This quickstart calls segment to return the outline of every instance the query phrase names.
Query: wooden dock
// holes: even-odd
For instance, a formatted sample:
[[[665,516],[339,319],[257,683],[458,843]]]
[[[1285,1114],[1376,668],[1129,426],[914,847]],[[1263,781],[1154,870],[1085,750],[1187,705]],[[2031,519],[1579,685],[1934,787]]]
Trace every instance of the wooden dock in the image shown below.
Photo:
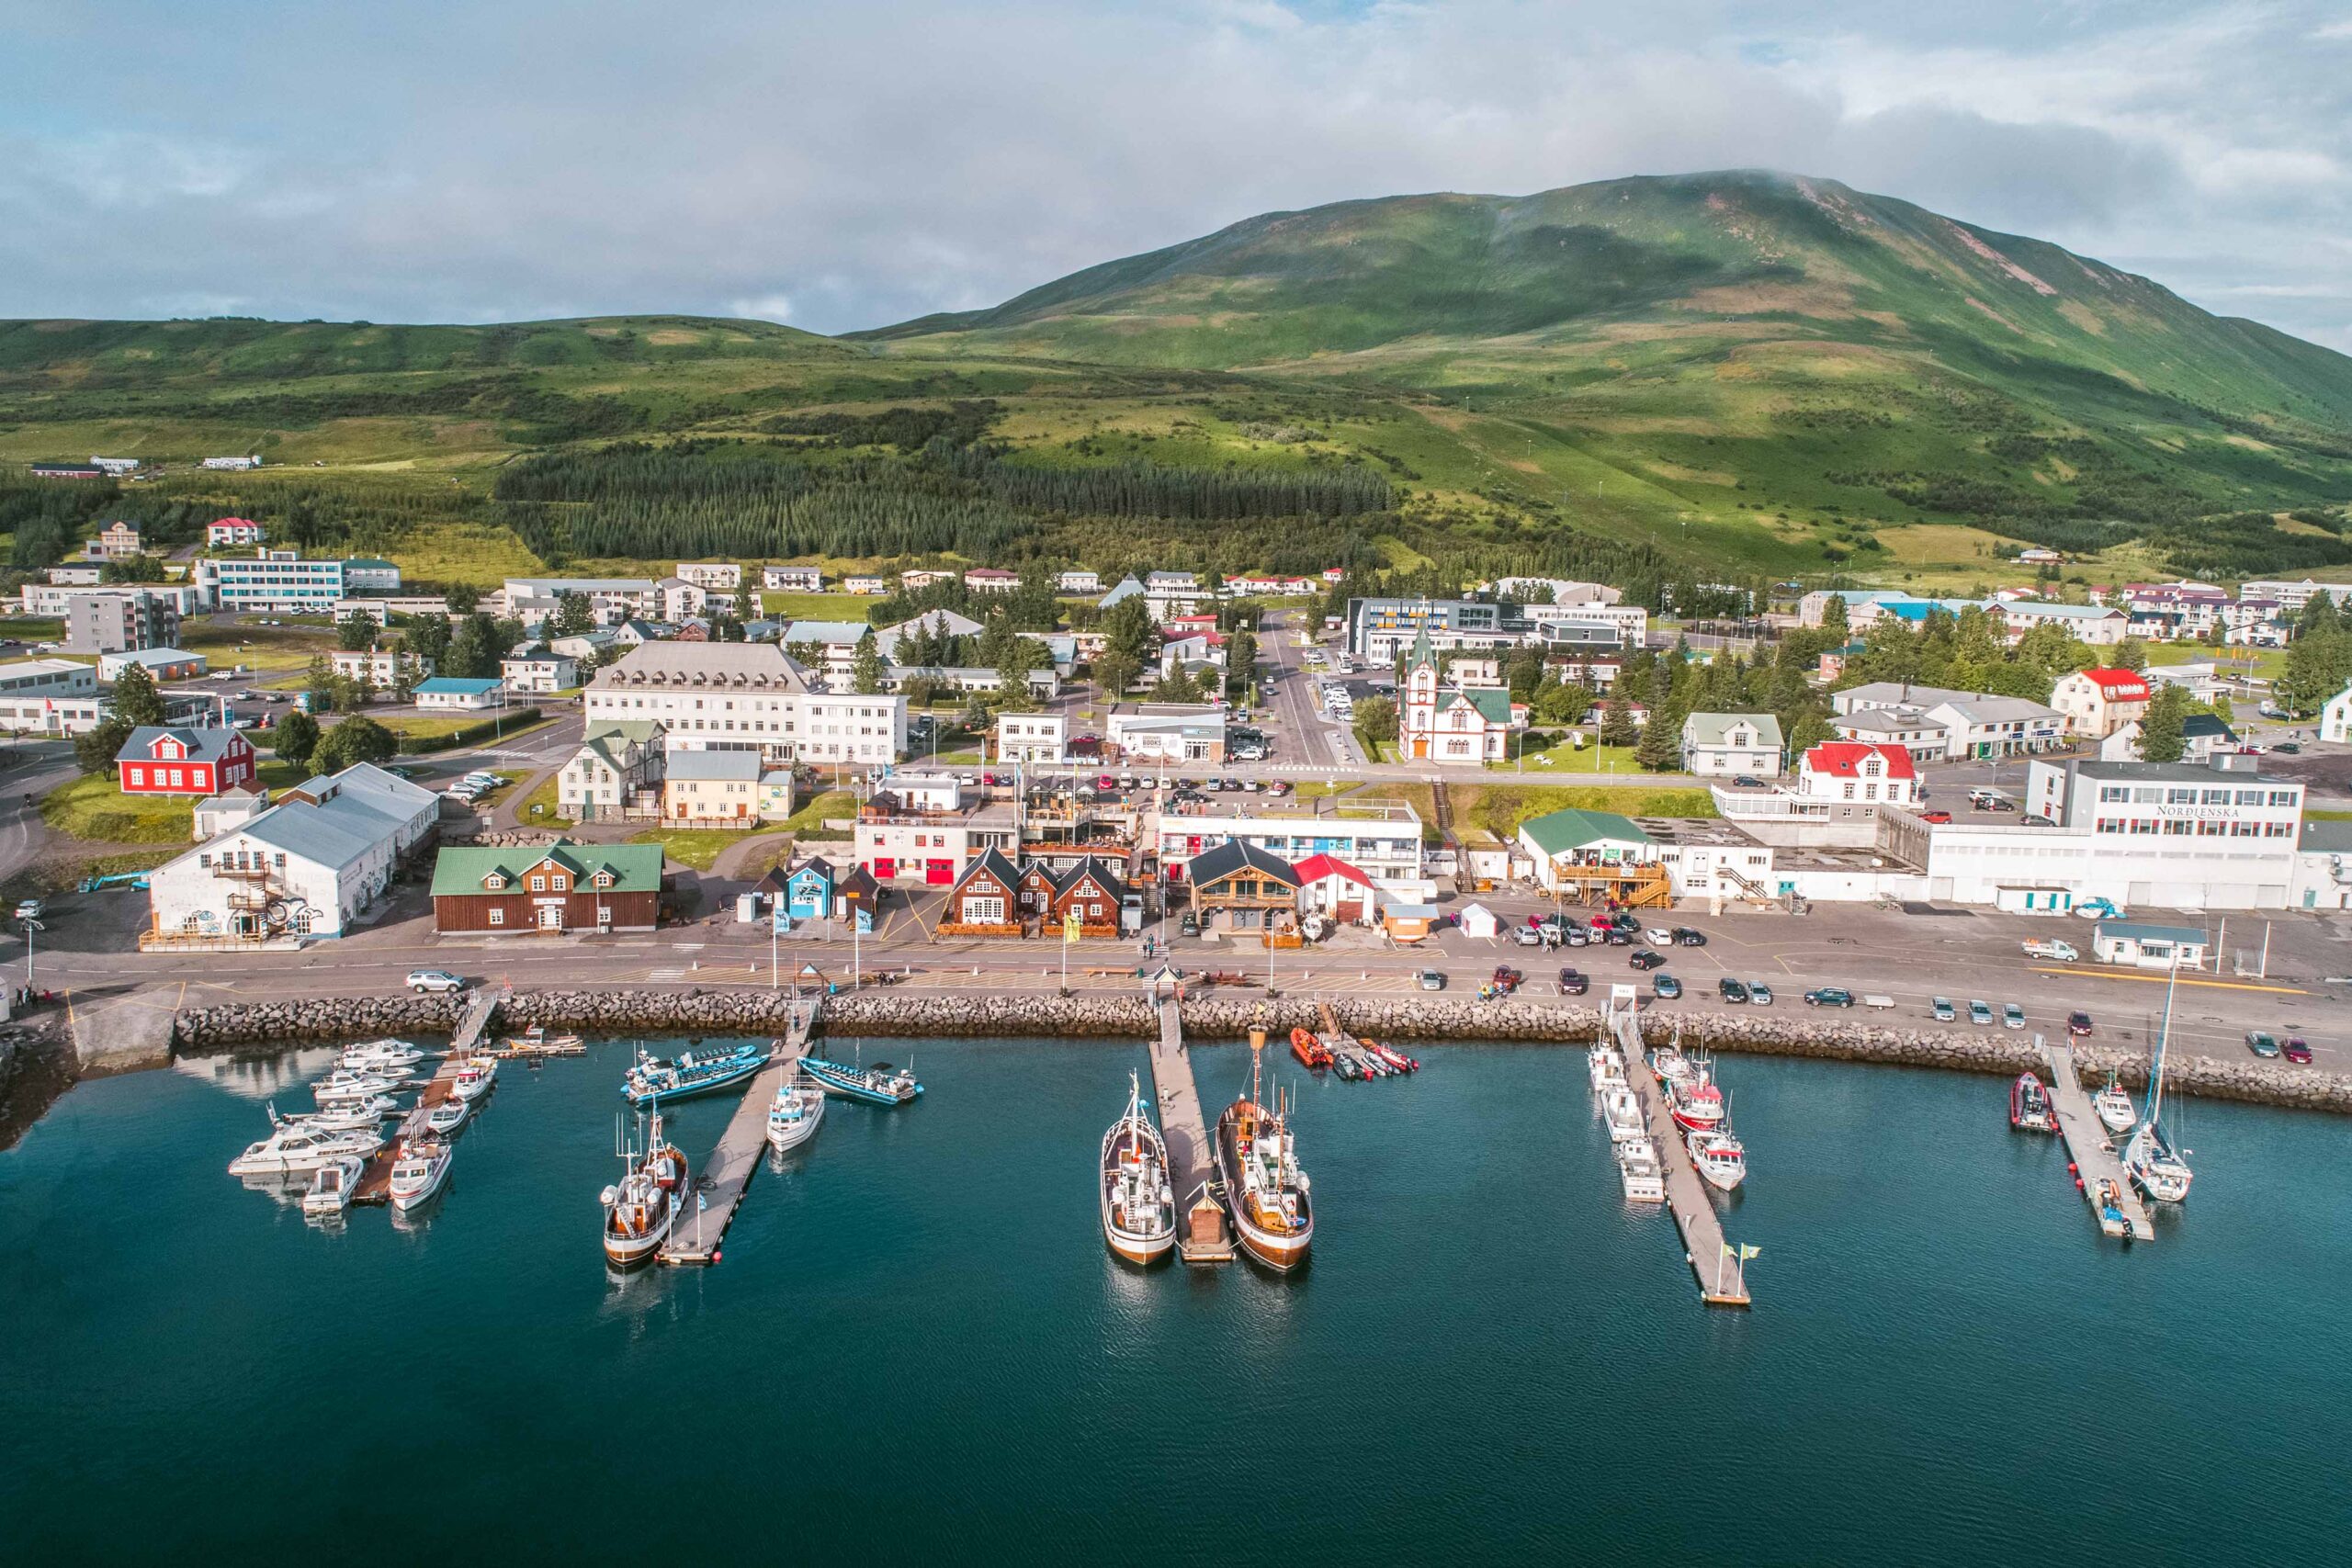
[[[1639,1101],[1665,1175],[1668,1208],[1678,1227],[1704,1304],[1746,1307],[1752,1304],[1745,1281],[1744,1264],[1725,1240],[1718,1216],[1668,1109],[1664,1093],[1645,1064],[1646,1053],[1635,1012],[1618,1013],[1613,1020],[1620,1045],[1626,1058],[1626,1080]]]
[[[786,1038],[767,1066],[752,1077],[710,1157],[699,1168],[694,1179],[695,1205],[681,1213],[658,1257],[662,1264],[707,1266],[719,1261],[722,1242],[766,1148],[766,1120],[777,1091],[788,1076],[797,1071],[816,1022],[821,1001],[814,997],[792,1003]]]
[[[424,1085],[415,1105],[407,1113],[384,1145],[368,1162],[350,1200],[354,1205],[388,1203],[390,1174],[406,1140],[426,1134],[425,1113],[452,1098],[456,1075],[464,1059],[454,1054],[445,1059]]]
[[[492,1017],[512,997],[512,985],[503,983],[494,989],[485,987],[468,994],[466,1009],[453,1032],[451,1050],[452,1057],[463,1057],[478,1048]]]
[[[2119,1197],[2116,1206],[2122,1217],[2122,1234],[2132,1240],[2153,1241],[2154,1233],[2150,1213],[2123,1169],[2110,1136],[2078,1079],[2070,1040],[2040,1041],[2052,1077],[2048,1086],[2083,1195],[2095,1221],[2101,1221],[2098,1194],[2100,1180],[2111,1181]]]
[[[1182,1213],[1179,1223],[1178,1253],[1188,1265],[1230,1261],[1236,1255],[1229,1222],[1215,1189],[1215,1171],[1205,1120],[1182,1036],[1178,998],[1158,998],[1159,1031],[1150,1054],[1160,1130],[1168,1151],[1170,1184]]]

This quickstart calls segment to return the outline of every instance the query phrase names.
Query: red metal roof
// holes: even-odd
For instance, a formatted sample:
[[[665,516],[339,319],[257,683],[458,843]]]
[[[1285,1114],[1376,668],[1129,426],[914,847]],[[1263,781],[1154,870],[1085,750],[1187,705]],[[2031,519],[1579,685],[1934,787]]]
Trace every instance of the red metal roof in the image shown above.
[[[1883,760],[1885,776],[1891,779],[1915,779],[1916,772],[1909,752],[1899,746],[1858,742],[1823,742],[1805,752],[1802,764],[1807,772],[1838,777],[1860,777],[1862,764],[1873,755]]]
[[[1349,863],[1329,853],[1317,853],[1295,863],[1295,869],[1302,884],[1335,875],[1368,887],[1373,886],[1368,875]]]
[[[2110,700],[2131,700],[2148,697],[2150,689],[2144,678],[2132,671],[2117,668],[2095,668],[2078,671],[2081,675],[2101,688],[2105,696]]]

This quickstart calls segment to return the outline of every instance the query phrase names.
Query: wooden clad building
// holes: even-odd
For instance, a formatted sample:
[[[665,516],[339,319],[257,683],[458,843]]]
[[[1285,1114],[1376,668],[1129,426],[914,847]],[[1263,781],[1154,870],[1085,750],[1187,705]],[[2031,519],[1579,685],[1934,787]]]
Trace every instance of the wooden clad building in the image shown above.
[[[497,933],[653,931],[659,919],[663,850],[659,844],[589,845],[560,840],[550,845],[496,848],[448,848],[440,852],[433,882],[435,926],[438,932]]]

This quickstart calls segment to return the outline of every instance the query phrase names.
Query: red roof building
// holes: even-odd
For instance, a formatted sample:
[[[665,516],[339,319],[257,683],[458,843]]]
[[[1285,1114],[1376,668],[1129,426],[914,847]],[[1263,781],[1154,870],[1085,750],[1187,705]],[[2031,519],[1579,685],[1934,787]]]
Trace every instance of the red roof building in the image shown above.
[[[1818,743],[1801,758],[1797,793],[1803,798],[1912,806],[1920,799],[1917,770],[1907,750],[1892,744],[1841,741]]]
[[[1327,852],[1317,852],[1295,863],[1303,907],[1326,913],[1340,922],[1372,924],[1376,919],[1375,887],[1368,874],[1350,863]]]
[[[253,788],[257,777],[257,755],[241,732],[230,729],[170,727],[141,727],[134,729],[117,754],[119,788],[126,794],[213,795],[235,787]]]
[[[2153,690],[2144,676],[2124,668],[2101,668],[2075,671],[2054,682],[2050,705],[2065,717],[2070,733],[2093,739],[2104,739],[2146,714]]]

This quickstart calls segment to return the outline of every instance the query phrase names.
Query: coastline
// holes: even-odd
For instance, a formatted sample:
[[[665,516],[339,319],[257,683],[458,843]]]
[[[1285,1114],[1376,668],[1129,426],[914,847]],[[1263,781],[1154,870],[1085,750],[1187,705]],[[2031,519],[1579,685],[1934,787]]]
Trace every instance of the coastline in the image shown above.
[[[1644,1037],[1661,1043],[1679,1030],[1686,1043],[1728,1054],[1780,1055],[1951,1070],[2004,1077],[2047,1068],[2030,1034],[2007,1032],[1994,1035],[1894,1027],[1792,1010],[1782,1012],[1645,1012]],[[966,996],[870,990],[829,998],[822,1025],[829,1034],[881,1037],[1117,1039],[1140,1043],[1157,1032],[1151,1005],[1137,994]],[[110,1062],[111,1071],[162,1066],[173,1055],[210,1055],[253,1047],[450,1030],[460,1010],[450,997],[334,998],[187,1010],[175,1015],[168,1050],[148,1060]],[[540,1024],[597,1033],[755,1033],[782,1032],[793,993],[785,990],[606,991],[564,989],[515,994],[497,1016],[509,1028]],[[1343,997],[1328,998],[1343,1027],[1373,1038],[1580,1044],[1597,1037],[1600,1009],[1530,1002]],[[2167,1068],[2168,1089],[2196,1097],[2352,1115],[2352,1077],[2260,1061],[2234,1062],[2181,1055]],[[1180,1004],[1187,1036],[1204,1040],[1238,1039],[1257,1021],[1277,1035],[1317,1021],[1318,998],[1220,995],[1189,997]],[[2130,1088],[2145,1087],[2148,1053],[2079,1042],[2074,1054],[2086,1081],[2113,1072]]]

